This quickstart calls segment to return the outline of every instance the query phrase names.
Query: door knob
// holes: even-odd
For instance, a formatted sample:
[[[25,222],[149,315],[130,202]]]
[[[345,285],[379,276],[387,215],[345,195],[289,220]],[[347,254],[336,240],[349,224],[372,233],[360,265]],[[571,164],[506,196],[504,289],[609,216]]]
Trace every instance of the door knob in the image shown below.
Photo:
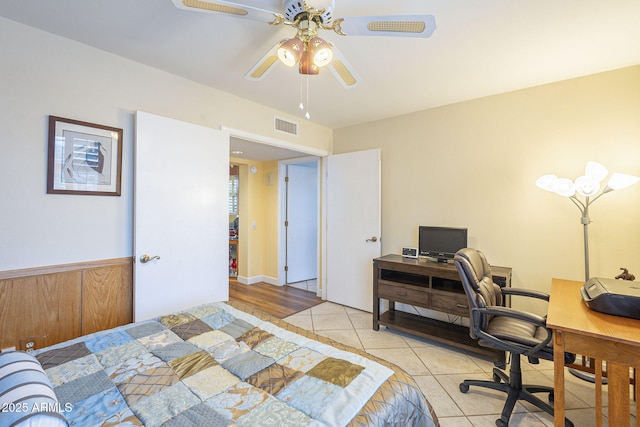
[[[366,242],[377,242],[378,238],[377,240],[377,237],[374,236],[372,237],[371,238],[366,240]]]
[[[140,257],[140,261],[143,263],[147,263],[155,259],[160,259],[160,256],[156,256],[150,257],[149,255],[145,254],[144,254]]]

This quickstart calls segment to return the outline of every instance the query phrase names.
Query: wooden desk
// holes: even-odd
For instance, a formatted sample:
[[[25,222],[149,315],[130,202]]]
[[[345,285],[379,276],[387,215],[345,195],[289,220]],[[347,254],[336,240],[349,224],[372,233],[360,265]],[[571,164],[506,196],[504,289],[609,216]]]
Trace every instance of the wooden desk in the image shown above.
[[[580,289],[584,282],[552,279],[547,324],[554,331],[554,387],[555,391],[554,410],[554,426],[559,427],[564,425],[564,405],[565,399],[563,355],[565,351],[587,356],[593,359],[596,366],[596,426],[602,426],[602,396],[601,391],[602,361],[607,361],[608,384],[609,426],[630,427],[629,367],[640,368],[640,320],[604,314],[588,309],[582,300]],[[636,426],[640,427],[640,418],[636,418]],[[639,387],[636,380],[636,392]]]
[[[476,340],[470,338],[468,326],[463,326],[397,310],[394,303],[403,303],[456,316],[469,317],[468,301],[456,267],[452,264],[429,262],[423,259],[414,259],[392,254],[373,259],[373,330],[379,330],[380,325],[441,342],[473,352],[483,357],[499,362],[505,362],[505,352],[480,346]],[[511,268],[492,266],[493,281],[501,287],[510,287],[512,273]],[[384,313],[380,312],[381,300],[388,300],[390,309]]]

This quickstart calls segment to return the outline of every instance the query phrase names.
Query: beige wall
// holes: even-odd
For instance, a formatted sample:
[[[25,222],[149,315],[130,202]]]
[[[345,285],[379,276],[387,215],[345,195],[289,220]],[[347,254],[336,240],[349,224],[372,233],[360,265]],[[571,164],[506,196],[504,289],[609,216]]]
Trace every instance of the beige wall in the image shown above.
[[[262,187],[264,194],[264,219],[265,223],[264,244],[264,272],[261,274],[268,278],[279,279],[278,273],[279,267],[278,259],[279,249],[279,228],[278,224],[280,216],[279,196],[278,161],[263,162],[264,173],[262,183]]]
[[[537,189],[535,180],[543,174],[552,173],[574,179],[582,174],[587,160],[600,161],[611,170],[640,176],[640,66],[628,68],[456,104],[334,131],[334,154],[377,147],[382,148],[382,181],[383,253],[399,253],[403,245],[417,245],[417,229],[419,225],[465,226],[469,228],[469,246],[483,250],[492,264],[513,267],[514,285],[548,290],[551,277],[584,280],[582,229],[578,210],[568,199]],[[591,276],[614,277],[624,265],[640,279],[640,183],[632,187],[605,195],[592,206],[590,232]]]
[[[239,281],[243,282],[266,281],[270,283],[277,283],[278,275],[278,215],[279,211],[278,200],[278,161],[259,162],[236,158],[230,158],[230,164],[239,165],[239,246],[238,267]],[[255,174],[249,172],[250,166],[254,166],[258,169]]]

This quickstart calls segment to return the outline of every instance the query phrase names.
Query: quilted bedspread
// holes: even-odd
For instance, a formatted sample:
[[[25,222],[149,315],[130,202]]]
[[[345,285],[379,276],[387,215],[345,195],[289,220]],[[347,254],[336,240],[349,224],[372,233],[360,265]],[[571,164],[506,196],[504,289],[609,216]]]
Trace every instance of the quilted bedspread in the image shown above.
[[[430,406],[412,379],[398,368],[363,352],[343,346],[239,304],[211,303],[178,313],[93,334],[33,352],[49,377],[69,425],[89,426],[134,425],[159,426],[325,426],[359,425],[438,426],[437,419]]]

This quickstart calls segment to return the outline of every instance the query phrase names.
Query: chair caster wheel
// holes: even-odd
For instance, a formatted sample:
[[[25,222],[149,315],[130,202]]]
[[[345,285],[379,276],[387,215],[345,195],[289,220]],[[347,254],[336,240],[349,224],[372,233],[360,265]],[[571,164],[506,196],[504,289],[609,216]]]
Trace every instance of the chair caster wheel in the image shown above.
[[[498,375],[494,373],[493,376],[493,381],[496,383],[500,383],[501,381],[501,377]]]
[[[508,422],[501,419],[497,419],[495,423],[497,427],[508,427]]]
[[[549,392],[548,399],[550,403],[553,403],[554,401],[554,394],[553,392]]]
[[[469,387],[468,385],[464,383],[460,383],[459,388],[462,393],[467,393],[469,391]]]

